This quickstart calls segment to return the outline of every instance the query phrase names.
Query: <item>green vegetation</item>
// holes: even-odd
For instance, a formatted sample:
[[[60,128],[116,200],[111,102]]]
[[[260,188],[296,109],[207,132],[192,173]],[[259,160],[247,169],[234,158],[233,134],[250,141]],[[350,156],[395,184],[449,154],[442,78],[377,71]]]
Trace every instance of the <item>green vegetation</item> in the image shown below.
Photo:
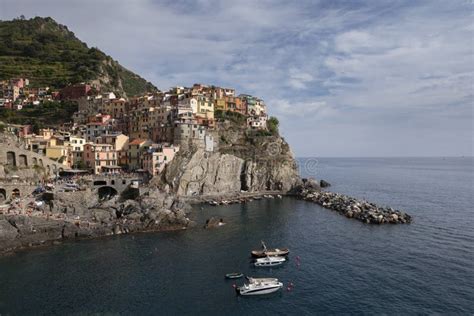
[[[275,116],[274,118],[273,116],[269,118],[267,122],[267,127],[269,133],[270,131],[271,135],[278,135],[279,133],[279,121]]]
[[[240,113],[229,111],[216,110],[214,113],[215,120],[216,119],[228,120],[234,123],[241,124],[245,124],[246,122],[246,117]]]
[[[273,134],[267,130],[258,130],[255,134],[255,136],[264,137],[268,136],[272,136],[275,134]]]
[[[92,81],[102,78],[108,78],[111,83],[102,83],[102,90],[111,90],[120,94],[124,92],[129,96],[135,95],[150,91],[155,91],[156,87],[142,78],[124,68],[117,62],[96,48],[89,48],[64,26],[57,23],[51,18],[44,18],[37,17],[27,20],[21,18],[10,21],[0,21],[0,80],[18,77],[24,77],[30,79],[30,84],[34,87],[47,86],[55,88],[61,88],[69,84]]]
[[[32,125],[33,131],[37,133],[41,127],[58,125],[70,121],[74,112],[78,110],[77,102],[63,101],[59,102],[51,101],[35,106],[31,105],[23,107],[21,110],[0,109],[0,120],[7,123],[18,124],[28,124]]]

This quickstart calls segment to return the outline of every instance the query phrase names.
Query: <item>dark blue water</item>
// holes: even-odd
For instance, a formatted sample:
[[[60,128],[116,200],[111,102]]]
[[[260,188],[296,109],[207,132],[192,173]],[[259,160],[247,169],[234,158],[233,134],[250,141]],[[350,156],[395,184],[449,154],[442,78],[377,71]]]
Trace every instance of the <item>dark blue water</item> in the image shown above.
[[[411,225],[369,226],[305,202],[288,198],[280,200],[264,200],[247,204],[222,207],[206,207],[193,215],[198,224],[197,228],[186,231],[140,234],[69,243],[42,249],[37,249],[0,259],[0,314],[60,314],[83,313],[150,314],[176,315],[189,314],[332,314],[340,313],[393,314],[474,314],[474,223],[473,200],[474,160],[470,158],[397,159],[320,159],[317,164],[306,164],[301,173],[326,179],[334,185],[331,189],[406,210],[415,217]],[[235,296],[231,282],[223,279],[224,273],[241,271],[253,276],[274,276],[295,285],[294,289],[266,297],[245,298]],[[261,238],[273,246],[288,246],[291,250],[290,261],[285,266],[270,270],[250,266],[248,255],[250,250],[258,247]],[[200,228],[210,216],[221,216],[229,223],[225,226],[211,231]],[[301,265],[297,266],[295,256],[301,256]]]

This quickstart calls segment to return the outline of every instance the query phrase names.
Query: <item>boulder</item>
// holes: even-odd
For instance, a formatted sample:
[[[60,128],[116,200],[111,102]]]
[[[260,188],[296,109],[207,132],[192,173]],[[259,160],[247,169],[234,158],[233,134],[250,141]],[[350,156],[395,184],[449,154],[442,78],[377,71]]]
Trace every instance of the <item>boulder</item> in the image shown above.
[[[325,188],[330,186],[332,185],[328,182],[324,180],[320,180],[320,186],[321,188]]]
[[[4,219],[0,219],[0,241],[11,240],[15,239],[19,234],[18,231],[11,223]]]
[[[205,225],[204,228],[206,228],[206,229],[218,227],[224,225],[224,222],[222,218],[220,219],[219,219],[215,217],[211,217],[211,218],[207,220]]]

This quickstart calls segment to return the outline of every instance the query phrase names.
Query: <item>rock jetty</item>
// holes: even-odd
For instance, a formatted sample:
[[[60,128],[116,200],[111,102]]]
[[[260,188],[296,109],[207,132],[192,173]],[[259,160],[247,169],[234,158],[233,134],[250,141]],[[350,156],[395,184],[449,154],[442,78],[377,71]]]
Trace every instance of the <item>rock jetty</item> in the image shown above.
[[[349,218],[356,219],[368,224],[382,224],[386,223],[397,224],[402,224],[409,223],[413,220],[411,216],[401,211],[386,207],[377,206],[376,204],[361,200],[342,194],[317,190],[309,190],[303,189],[297,196],[302,199],[308,201],[318,204],[325,208],[333,210]]]

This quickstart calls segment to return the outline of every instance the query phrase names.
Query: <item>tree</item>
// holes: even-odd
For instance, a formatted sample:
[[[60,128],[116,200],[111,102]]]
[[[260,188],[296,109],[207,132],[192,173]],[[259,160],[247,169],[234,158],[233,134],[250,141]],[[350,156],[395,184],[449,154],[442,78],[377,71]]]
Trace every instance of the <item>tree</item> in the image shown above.
[[[40,122],[36,120],[35,120],[32,125],[32,130],[34,134],[39,134],[40,130],[41,129],[43,128],[43,124]]]
[[[275,135],[279,133],[279,121],[275,116],[274,118],[273,116],[269,118],[267,122],[267,127],[268,131],[272,134]]]

